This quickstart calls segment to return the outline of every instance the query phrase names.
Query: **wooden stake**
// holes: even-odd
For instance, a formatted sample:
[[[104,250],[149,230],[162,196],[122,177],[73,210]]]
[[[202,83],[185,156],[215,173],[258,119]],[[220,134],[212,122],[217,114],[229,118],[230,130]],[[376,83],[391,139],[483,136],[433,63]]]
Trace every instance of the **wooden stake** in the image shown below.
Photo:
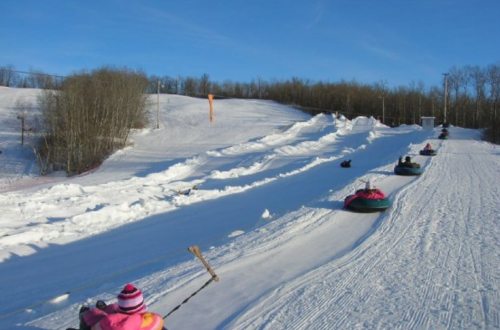
[[[202,255],[200,250],[198,246],[196,245],[188,247],[188,250],[193,253],[196,257],[198,257],[203,264],[206,268],[209,273],[211,274],[214,279],[214,281],[218,282],[220,279],[215,273],[207,262]]]
[[[213,122],[214,118],[213,120],[213,94],[208,94],[209,103],[210,107],[210,122]]]

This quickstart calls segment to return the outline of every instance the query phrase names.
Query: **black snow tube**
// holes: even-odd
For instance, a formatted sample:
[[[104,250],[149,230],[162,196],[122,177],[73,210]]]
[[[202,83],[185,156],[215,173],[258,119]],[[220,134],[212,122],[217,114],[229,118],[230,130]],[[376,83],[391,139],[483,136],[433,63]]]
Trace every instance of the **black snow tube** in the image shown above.
[[[438,138],[439,139],[443,139],[444,140],[448,139],[448,135],[442,134],[440,134]]]
[[[394,171],[396,174],[400,175],[409,176],[413,176],[420,175],[422,172],[422,168],[420,167],[409,167],[399,166],[395,166]]]
[[[435,150],[429,149],[431,150],[427,149],[429,150],[420,150],[420,155],[427,156],[433,156],[437,155],[437,151]]]

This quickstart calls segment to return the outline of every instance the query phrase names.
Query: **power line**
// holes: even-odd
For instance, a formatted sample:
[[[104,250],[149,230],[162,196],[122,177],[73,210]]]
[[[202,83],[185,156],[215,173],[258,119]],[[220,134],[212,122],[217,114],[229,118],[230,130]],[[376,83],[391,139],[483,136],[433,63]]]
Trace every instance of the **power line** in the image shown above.
[[[15,73],[25,74],[34,75],[48,76],[52,77],[63,78],[68,78],[68,76],[55,75],[43,73],[38,72],[34,72],[15,70],[11,70],[1,69],[0,67],[0,70],[3,70]]]

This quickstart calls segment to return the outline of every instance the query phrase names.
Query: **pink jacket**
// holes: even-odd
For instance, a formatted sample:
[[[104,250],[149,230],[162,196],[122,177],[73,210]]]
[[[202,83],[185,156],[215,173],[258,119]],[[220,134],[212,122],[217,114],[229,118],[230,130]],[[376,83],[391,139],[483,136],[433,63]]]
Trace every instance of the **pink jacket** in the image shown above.
[[[163,328],[164,320],[158,314],[147,312],[129,315],[127,314],[119,313],[117,309],[117,304],[113,304],[106,307],[105,311],[95,308],[91,309],[82,316],[86,324],[90,325],[92,330],[160,330]]]
[[[87,325],[91,326],[91,327],[98,323],[99,321],[110,314],[113,314],[118,313],[118,305],[116,304],[110,304],[103,310],[97,308],[93,308],[83,314],[83,319]]]
[[[347,207],[353,200],[357,198],[374,199],[382,199],[386,198],[385,194],[380,190],[378,189],[372,190],[371,194],[365,191],[367,190],[363,189],[360,189],[362,190],[359,190],[353,195],[345,201],[344,206]]]

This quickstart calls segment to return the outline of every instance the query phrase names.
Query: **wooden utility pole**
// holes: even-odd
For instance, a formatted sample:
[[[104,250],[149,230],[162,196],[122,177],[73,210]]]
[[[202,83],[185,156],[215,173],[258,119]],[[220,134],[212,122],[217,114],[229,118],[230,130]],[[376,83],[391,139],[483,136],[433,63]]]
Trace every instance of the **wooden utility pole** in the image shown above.
[[[22,115],[18,116],[17,115],[17,119],[21,120],[21,124],[22,124],[21,130],[22,134],[21,133],[22,138],[21,142],[23,147],[24,143],[24,133],[25,131],[29,131],[32,129],[26,129],[25,126],[25,117],[24,115],[20,116]]]

